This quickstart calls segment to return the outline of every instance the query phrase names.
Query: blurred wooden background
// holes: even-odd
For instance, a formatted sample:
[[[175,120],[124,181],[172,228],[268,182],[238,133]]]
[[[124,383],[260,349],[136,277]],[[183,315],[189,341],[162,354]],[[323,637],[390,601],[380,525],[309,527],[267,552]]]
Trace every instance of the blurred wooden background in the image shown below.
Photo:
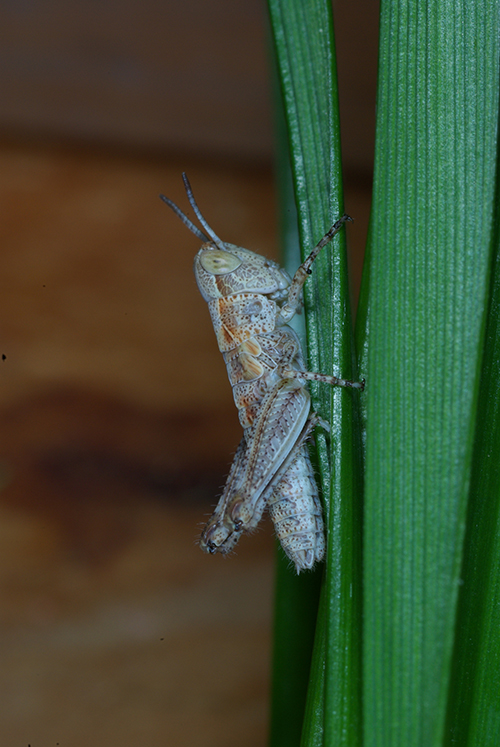
[[[0,732],[2,745],[140,746],[241,747],[266,743],[274,539],[267,522],[253,538],[244,538],[229,560],[204,556],[194,542],[211,508],[241,432],[205,305],[195,286],[191,264],[199,243],[157,198],[160,191],[185,206],[180,171],[187,170],[203,212],[222,238],[276,258],[278,245],[272,171],[272,133],[264,3],[216,1],[71,3],[51,1],[0,5],[0,413],[0,658]],[[365,0],[335,2],[347,208],[357,221],[349,229],[355,283],[359,277],[369,209],[374,119],[378,4]]]

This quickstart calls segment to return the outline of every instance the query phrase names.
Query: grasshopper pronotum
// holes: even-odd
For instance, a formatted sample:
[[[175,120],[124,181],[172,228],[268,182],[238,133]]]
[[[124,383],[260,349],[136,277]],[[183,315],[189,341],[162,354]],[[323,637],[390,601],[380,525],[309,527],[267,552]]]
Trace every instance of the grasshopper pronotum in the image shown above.
[[[203,243],[195,258],[194,269],[199,290],[208,304],[220,351],[223,355],[244,435],[236,453],[221,497],[201,536],[200,545],[205,552],[229,553],[242,535],[256,528],[267,505],[281,546],[298,571],[310,568],[324,557],[325,541],[321,506],[306,443],[307,439],[315,425],[322,421],[311,409],[310,397],[306,387],[307,380],[321,381],[331,385],[363,389],[365,384],[306,371],[298,336],[287,324],[301,306],[301,291],[316,256],[350,218],[345,214],[332,226],[291,278],[277,263],[246,249],[221,241],[204,219],[196,203],[187,176],[183,174],[186,192],[203,232],[170,200],[161,194],[162,199]]]

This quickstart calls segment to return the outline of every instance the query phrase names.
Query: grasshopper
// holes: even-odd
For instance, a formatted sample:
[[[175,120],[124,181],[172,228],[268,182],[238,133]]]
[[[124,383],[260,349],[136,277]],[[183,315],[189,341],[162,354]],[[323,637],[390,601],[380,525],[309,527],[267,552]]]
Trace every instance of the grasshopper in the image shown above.
[[[306,382],[311,380],[324,382],[330,385],[363,389],[364,383],[306,371],[299,339],[288,323],[301,307],[301,292],[316,256],[350,218],[344,214],[321,239],[292,278],[277,263],[249,250],[221,241],[205,220],[195,201],[189,181],[183,172],[183,180],[189,202],[203,230],[199,229],[173,202],[161,194],[162,199],[203,243],[195,258],[194,271],[199,290],[208,305],[219,347],[223,355],[244,435],[237,450],[221,497],[200,538],[200,546],[205,552],[226,554],[232,550],[242,535],[255,529],[267,507],[284,551],[299,572],[311,568],[324,557],[325,539],[321,505],[306,442],[316,424],[328,427],[312,410]]]

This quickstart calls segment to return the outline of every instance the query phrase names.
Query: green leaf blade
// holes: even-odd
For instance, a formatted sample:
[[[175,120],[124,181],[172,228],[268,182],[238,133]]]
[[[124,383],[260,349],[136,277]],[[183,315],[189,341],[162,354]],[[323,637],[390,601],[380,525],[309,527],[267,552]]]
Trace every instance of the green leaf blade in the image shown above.
[[[374,198],[370,234],[370,297],[361,302],[371,312],[368,332],[365,535],[364,660],[365,743],[370,746],[439,745],[443,739],[474,432],[488,284],[495,181],[498,72],[498,36],[491,31],[497,20],[482,2],[460,5],[432,0],[424,4],[386,0],[382,2]],[[483,64],[490,58],[497,60],[496,66]]]
[[[479,396],[478,415],[472,465],[470,497],[457,622],[448,727],[449,745],[476,747],[493,747],[500,742],[500,712],[499,708],[500,676],[500,344],[500,217],[497,207],[493,245],[495,253]],[[497,186],[496,206],[500,205]]]
[[[360,524],[357,520],[354,495],[359,500],[359,477],[356,473],[356,444],[352,428],[353,402],[357,395],[346,391],[330,391],[322,384],[311,386],[313,408],[332,423],[330,438],[321,433],[317,435],[318,461],[324,497],[329,498],[326,509],[329,532],[328,553],[305,726],[302,741],[303,745],[356,745],[360,735],[360,653],[359,595],[352,588],[359,589],[360,562],[359,541]],[[302,252],[305,257],[343,211],[338,113],[331,5],[321,0],[305,4],[299,1],[270,0],[269,5],[291,150],[291,160]],[[352,334],[348,292],[345,235],[343,230],[322,252],[305,287],[305,298],[309,370],[351,378],[352,373]]]

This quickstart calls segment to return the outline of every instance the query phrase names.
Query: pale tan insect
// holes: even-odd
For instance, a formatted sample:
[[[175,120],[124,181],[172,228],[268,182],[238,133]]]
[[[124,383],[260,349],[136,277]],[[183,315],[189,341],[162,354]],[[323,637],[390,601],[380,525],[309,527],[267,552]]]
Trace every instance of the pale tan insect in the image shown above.
[[[182,174],[189,201],[205,233],[195,226],[179,208],[165,196],[160,196],[203,243],[195,258],[194,269],[199,290],[208,304],[219,347],[225,360],[244,435],[236,454],[221,497],[201,536],[200,545],[204,551],[227,553],[234,548],[241,535],[255,529],[267,505],[283,550],[296,566],[297,572],[310,568],[324,557],[325,541],[321,506],[306,443],[307,438],[320,419],[311,409],[310,397],[306,387],[307,380],[321,381],[331,385],[363,389],[365,384],[306,371],[298,337],[288,324],[301,305],[301,291],[316,256],[350,218],[346,214],[334,224],[291,278],[278,264],[246,249],[221,241],[204,219],[196,203],[187,176]]]

